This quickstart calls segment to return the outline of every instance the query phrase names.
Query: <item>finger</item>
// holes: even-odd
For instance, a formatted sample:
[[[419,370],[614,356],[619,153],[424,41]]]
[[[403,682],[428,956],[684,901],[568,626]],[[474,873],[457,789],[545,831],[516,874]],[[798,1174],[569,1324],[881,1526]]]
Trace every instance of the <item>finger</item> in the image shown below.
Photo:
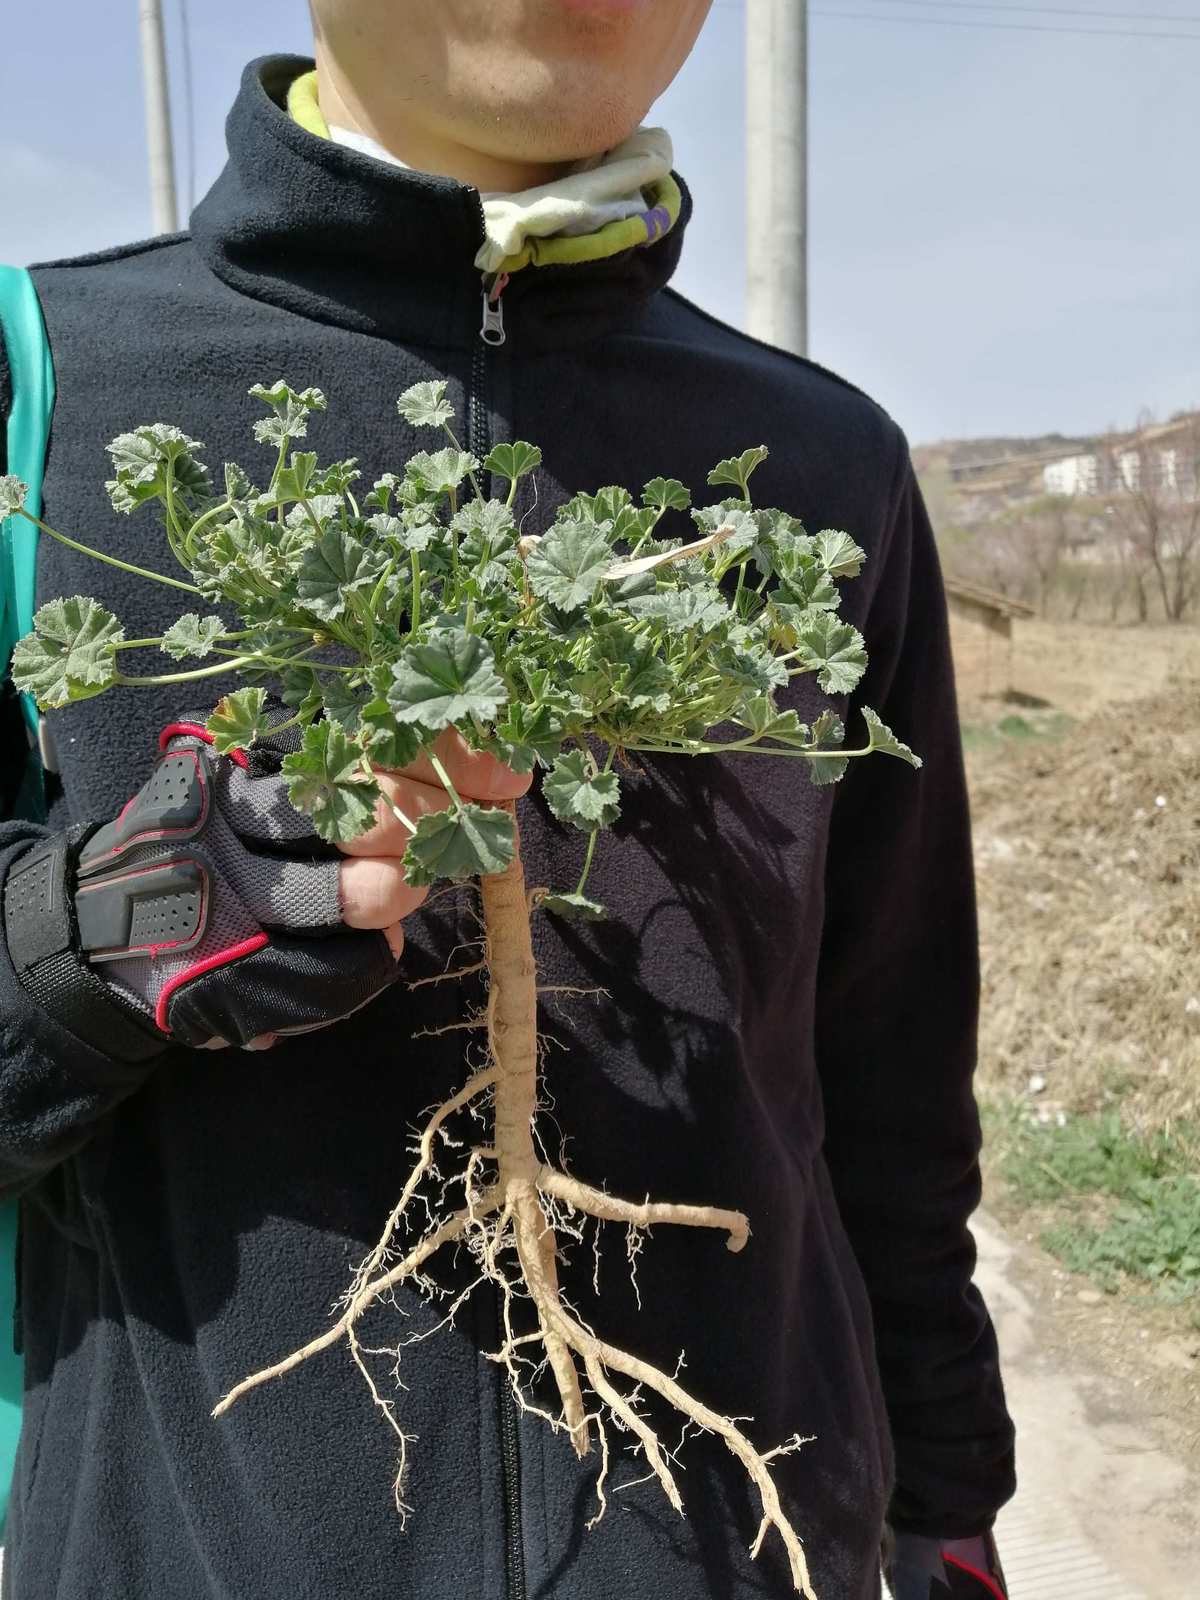
[[[398,922],[382,930],[395,960],[399,961],[403,951],[405,939],[402,923]]]
[[[376,773],[384,797],[376,804],[376,823],[371,829],[339,847],[347,856],[398,857],[404,854],[411,836],[409,829],[392,808],[396,808],[415,825],[425,815],[448,808],[451,802],[446,790],[436,778],[429,784],[398,773],[380,771]]]
[[[517,774],[490,753],[473,751],[456,729],[447,729],[439,734],[433,749],[461,798],[484,802],[494,802],[515,799],[527,792],[532,782],[532,774]],[[440,784],[440,780],[428,756],[422,755],[400,771],[405,775],[427,784]]]
[[[412,887],[405,881],[402,861],[394,857],[351,858],[341,864],[340,887],[343,921],[351,928],[384,930],[392,927],[417,908],[428,896],[428,887]]]

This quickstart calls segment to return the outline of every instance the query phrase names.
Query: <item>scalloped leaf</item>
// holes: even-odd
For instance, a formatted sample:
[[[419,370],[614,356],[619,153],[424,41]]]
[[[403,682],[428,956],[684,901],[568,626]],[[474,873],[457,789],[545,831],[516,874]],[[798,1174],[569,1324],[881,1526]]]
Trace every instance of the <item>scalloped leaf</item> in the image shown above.
[[[861,706],[861,711],[870,733],[870,749],[874,752],[889,754],[902,760],[915,768],[920,769],[924,762],[885,725],[875,711],[869,707]]]
[[[448,385],[447,380],[436,380],[417,383],[409,387],[398,397],[397,408],[400,415],[414,427],[443,427],[455,417],[455,410],[445,398]]]
[[[844,743],[845,729],[841,720],[833,711],[825,710],[814,722],[811,729],[812,739],[807,748],[814,751],[838,752]],[[839,781],[844,775],[848,766],[848,758],[843,755],[830,754],[805,761],[811,783],[816,786],[826,786]]]
[[[395,667],[386,698],[400,723],[419,723],[433,732],[470,717],[490,722],[507,699],[507,689],[496,671],[494,653],[481,637],[461,627],[439,628],[421,644],[408,647]]]
[[[28,486],[14,474],[0,475],[0,521],[20,511],[23,507],[28,491]]]
[[[270,731],[270,720],[265,711],[266,691],[260,687],[248,687],[233,692],[219,700],[206,724],[207,731],[213,736],[213,746],[220,754],[227,754],[234,750],[246,750],[261,736]]]
[[[216,641],[225,633],[225,623],[220,616],[210,614],[202,618],[195,612],[183,614],[164,634],[160,646],[161,651],[175,660],[190,658],[203,658],[209,655]]]
[[[608,912],[603,905],[581,894],[575,893],[548,893],[539,900],[540,908],[561,916],[581,920],[602,920],[607,918]]]
[[[403,858],[405,879],[410,885],[423,886],[442,878],[457,880],[502,872],[513,860],[516,843],[513,817],[507,810],[467,804],[460,808],[426,814],[419,821]]]
[[[610,545],[594,526],[582,521],[564,521],[554,525],[529,554],[527,565],[530,586],[535,594],[566,612],[577,611],[589,602],[595,594],[612,563]]]
[[[657,477],[644,484],[642,495],[643,506],[656,510],[663,511],[670,509],[686,511],[691,503],[691,495],[683,483],[676,479]]]
[[[764,445],[747,449],[740,456],[723,460],[707,475],[707,483],[712,486],[730,484],[739,488],[743,495],[747,495],[749,479],[758,466],[769,457],[769,449]]]
[[[561,753],[543,780],[542,791],[550,809],[560,821],[571,824],[588,833],[612,825],[620,812],[620,786],[617,774],[612,771],[590,774],[585,754],[581,749]]]
[[[42,606],[33,617],[34,631],[18,641],[12,654],[11,679],[18,690],[31,693],[43,709],[59,708],[68,702],[93,697],[112,684],[117,674],[115,645],[124,638],[124,630],[113,614],[90,597],[75,596],[55,599]]]
[[[513,483],[537,468],[543,459],[541,449],[525,441],[516,441],[495,446],[483,462],[483,469]]]
[[[312,819],[315,830],[322,838],[337,843],[348,843],[374,825],[380,791],[378,785],[363,771],[361,750],[349,738],[338,723],[326,720],[305,727],[301,749],[284,756],[281,769],[293,805]]]

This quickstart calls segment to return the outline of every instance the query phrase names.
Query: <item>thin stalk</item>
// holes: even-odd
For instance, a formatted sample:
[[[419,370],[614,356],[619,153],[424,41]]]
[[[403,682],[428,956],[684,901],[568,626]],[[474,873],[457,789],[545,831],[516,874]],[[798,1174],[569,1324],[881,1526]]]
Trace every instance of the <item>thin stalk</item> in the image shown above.
[[[438,756],[431,749],[428,753],[428,757],[440,781],[450,797],[455,807],[456,811],[461,812],[463,808],[463,803],[454,786],[444,765]]]
[[[417,550],[411,550],[410,555],[412,578],[412,586],[410,602],[410,623],[409,638],[414,637],[420,622],[420,601],[421,597],[420,578],[420,567]]]
[[[468,475],[468,480],[471,484],[476,500],[482,502],[484,498],[480,485],[472,470]],[[443,428],[451,444],[456,450],[463,451],[461,444],[448,423],[444,423]]]
[[[655,753],[678,754],[710,753],[715,754],[759,754],[777,758],[791,756],[812,760],[833,759],[853,759],[873,753],[875,746],[869,746],[856,750],[839,750],[821,751],[739,742],[723,744],[705,742],[669,744],[627,741],[625,748]]]
[[[201,515],[192,525],[185,538],[185,548],[190,555],[197,536],[206,524],[216,516],[227,510],[231,509],[233,502],[228,498],[223,502],[213,507]]]
[[[114,681],[119,684],[137,687],[166,685],[182,682],[188,682],[223,675],[243,666],[259,664],[257,657],[244,656],[209,667],[176,673],[140,676],[130,676],[120,673],[116,674]]]
[[[378,778],[378,774],[368,755],[364,752],[361,759],[361,765],[368,776],[378,785],[384,803],[396,818],[414,836],[416,832],[416,825],[396,803],[389,798]]]
[[[106,564],[140,577],[153,581],[193,594],[202,594],[202,590],[195,585],[121,560],[97,550],[58,532],[21,506],[18,512],[32,523],[41,531],[66,546]]]
[[[590,833],[582,871],[581,875],[574,892],[577,895],[581,895],[589,875],[600,830],[596,828]]]

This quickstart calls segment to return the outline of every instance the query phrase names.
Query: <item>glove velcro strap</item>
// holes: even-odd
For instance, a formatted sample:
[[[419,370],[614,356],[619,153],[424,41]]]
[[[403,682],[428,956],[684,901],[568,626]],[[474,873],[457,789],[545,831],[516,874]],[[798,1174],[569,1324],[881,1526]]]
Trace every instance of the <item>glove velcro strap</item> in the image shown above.
[[[142,1062],[164,1050],[164,1039],[91,970],[77,952],[78,932],[71,900],[75,855],[94,829],[86,827],[55,836],[19,859],[8,872],[3,891],[5,933],[9,953],[23,989],[57,1022],[96,1051],[129,1062]]]

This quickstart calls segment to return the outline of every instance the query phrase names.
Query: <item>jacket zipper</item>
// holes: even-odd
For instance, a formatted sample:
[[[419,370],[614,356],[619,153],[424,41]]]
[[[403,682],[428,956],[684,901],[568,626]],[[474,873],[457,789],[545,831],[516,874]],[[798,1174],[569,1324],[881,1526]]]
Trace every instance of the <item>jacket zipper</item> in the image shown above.
[[[505,1529],[505,1578],[506,1600],[526,1600],[527,1590],[523,1545],[517,1410],[506,1372],[500,1371],[499,1418],[503,1506]],[[468,448],[481,462],[490,453],[489,409],[487,405],[488,350],[504,345],[507,338],[501,297],[508,280],[506,275],[484,274],[482,290],[482,320],[473,353],[468,401]],[[501,1298],[497,1291],[495,1304],[497,1336],[501,1344],[505,1338]]]

